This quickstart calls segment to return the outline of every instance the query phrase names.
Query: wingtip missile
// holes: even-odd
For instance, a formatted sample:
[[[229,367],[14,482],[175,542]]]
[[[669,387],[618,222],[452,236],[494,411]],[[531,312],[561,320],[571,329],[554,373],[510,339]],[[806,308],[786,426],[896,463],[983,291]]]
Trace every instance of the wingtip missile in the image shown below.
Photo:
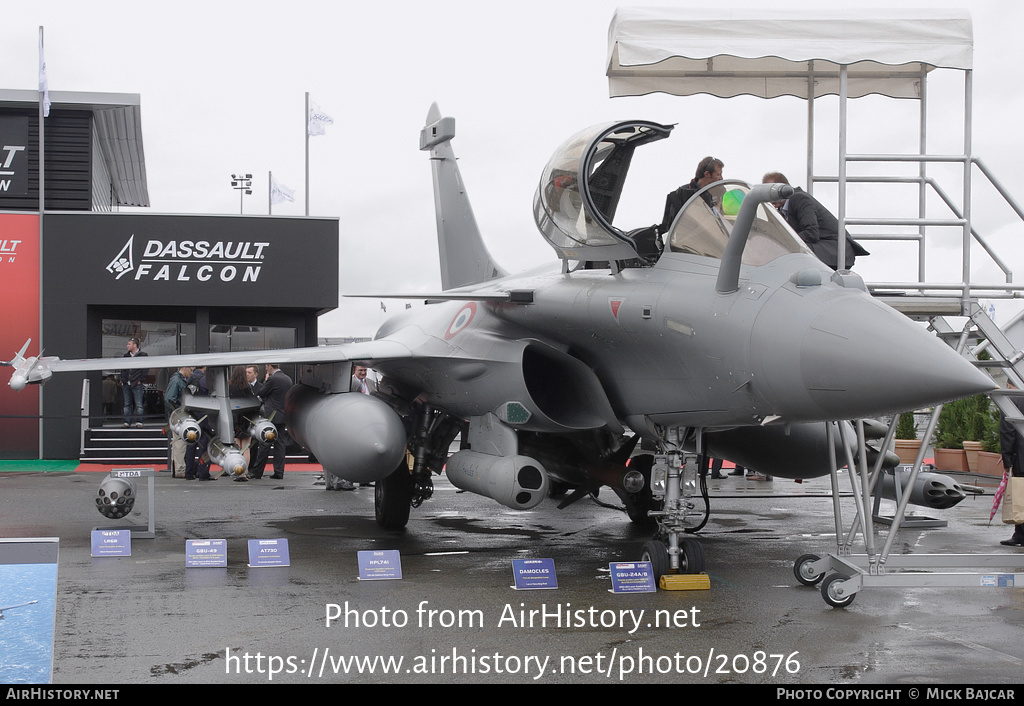
[[[41,350],[39,356],[25,358],[25,354],[31,342],[29,338],[11,361],[5,361],[4,364],[15,368],[8,385],[15,391],[20,391],[28,384],[40,384],[52,377],[52,372],[46,363],[54,358],[43,358]]]

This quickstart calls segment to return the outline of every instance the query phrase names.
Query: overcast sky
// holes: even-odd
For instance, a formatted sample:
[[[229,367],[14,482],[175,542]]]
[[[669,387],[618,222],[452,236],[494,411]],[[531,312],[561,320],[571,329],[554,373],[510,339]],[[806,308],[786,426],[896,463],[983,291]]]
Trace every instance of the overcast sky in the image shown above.
[[[616,6],[659,4],[624,0],[518,0],[510,3],[446,0],[389,3],[280,1],[143,3],[117,0],[6,2],[0,88],[36,88],[38,26],[44,26],[50,90],[140,93],[151,213],[239,213],[239,194],[229,186],[231,173],[252,172],[254,194],[244,199],[245,214],[267,214],[267,173],[295,191],[296,202],[274,206],[275,215],[302,215],[304,207],[304,92],[335,120],[324,136],[311,138],[311,215],[340,218],[341,293],[436,291],[440,286],[430,170],[426,154],[418,151],[418,134],[432,101],[457,120],[456,153],[483,234],[495,258],[512,272],[554,258],[532,223],[532,197],[543,166],[561,141],[588,125],[616,119],[644,119],[679,124],[671,139],[645,149],[643,192],[619,218],[636,218],[635,226],[659,222],[665,193],[688,180],[698,159],[710,153],[725,161],[725,176],[756,182],[765,171],[782,170],[796,183],[805,175],[806,103],[794,98],[772,99],[651,96],[609,99],[605,74],[608,27]],[[1016,197],[1024,201],[1024,146],[1019,127],[1024,110],[1024,4],[1008,0],[904,2],[904,7],[969,7],[975,24],[974,151]],[[851,102],[851,152],[916,151],[916,103],[871,97]],[[963,80],[959,72],[933,72],[929,85],[931,152],[962,153]],[[987,187],[976,186],[975,228],[994,241],[1012,268],[1022,269],[1024,225]],[[857,270],[869,281],[917,280],[913,246],[870,243],[871,257],[858,259]],[[343,300],[339,310],[321,319],[321,336],[370,336],[383,319],[377,300]],[[916,195],[867,192],[851,195],[850,216],[916,215]],[[818,172],[835,174],[835,98],[818,100]],[[959,234],[951,232],[929,251],[929,280],[959,281]],[[864,8],[865,16],[880,2],[787,2],[789,8]],[[976,279],[999,282],[998,271],[977,258]],[[732,0],[727,9],[766,8],[764,1]],[[945,190],[959,197],[959,180],[950,179]]]

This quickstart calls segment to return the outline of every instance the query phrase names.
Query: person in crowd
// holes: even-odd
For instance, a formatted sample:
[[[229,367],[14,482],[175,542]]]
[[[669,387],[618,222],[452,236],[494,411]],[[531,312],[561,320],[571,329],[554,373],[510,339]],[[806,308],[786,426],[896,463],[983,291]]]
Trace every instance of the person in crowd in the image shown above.
[[[188,390],[188,382],[192,375],[193,370],[192,366],[182,366],[171,376],[164,394],[165,410],[169,421],[172,413],[182,405],[184,393]],[[179,470],[184,478],[187,472],[186,461],[186,454],[188,450],[188,444],[176,433],[172,431],[171,444],[172,477],[176,477]]]
[[[264,382],[255,387],[255,392],[264,402],[263,410],[265,415],[271,418],[278,430],[278,436],[271,445],[258,445],[256,461],[251,465],[249,477],[255,479],[262,478],[266,463],[272,449],[274,473],[271,477],[275,479],[283,479],[286,458],[287,434],[285,423],[285,401],[287,393],[293,383],[290,377],[275,364],[267,364]]]
[[[136,428],[142,428],[144,383],[149,373],[149,369],[125,369],[120,372],[124,404],[124,420],[123,427],[128,429],[133,423]],[[140,351],[140,340],[136,337],[130,337],[126,343],[127,351],[124,356],[133,358],[139,356],[147,356],[146,352]]]

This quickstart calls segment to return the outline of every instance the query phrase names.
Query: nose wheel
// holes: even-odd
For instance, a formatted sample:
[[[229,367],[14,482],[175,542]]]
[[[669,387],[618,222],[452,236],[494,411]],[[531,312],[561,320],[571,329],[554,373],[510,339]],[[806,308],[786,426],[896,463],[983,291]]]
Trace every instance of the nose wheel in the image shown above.
[[[672,571],[669,549],[664,542],[659,539],[653,539],[646,541],[641,550],[641,561],[650,561],[656,581],[666,574],[698,574],[703,572],[705,567],[705,555],[702,546],[699,541],[691,537],[681,537],[679,541],[678,553],[679,561],[679,570]]]

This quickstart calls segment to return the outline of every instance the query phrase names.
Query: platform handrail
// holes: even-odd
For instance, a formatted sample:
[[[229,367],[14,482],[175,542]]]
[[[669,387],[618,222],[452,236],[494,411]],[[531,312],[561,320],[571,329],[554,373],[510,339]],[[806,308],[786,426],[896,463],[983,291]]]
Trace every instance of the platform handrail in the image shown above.
[[[85,455],[86,437],[89,426],[90,384],[88,377],[82,380],[82,389],[80,403],[80,455]]]
[[[922,185],[931,189],[954,215],[955,219],[899,218],[844,218],[844,225],[881,226],[918,226],[921,230],[917,236],[889,234],[857,234],[860,239],[881,241],[918,240],[918,273],[921,280],[925,280],[924,246],[926,238],[923,229],[927,227],[967,227],[972,237],[1003,273],[1008,283],[1013,282],[1013,272],[982,235],[978,233],[934,178],[920,175],[903,177],[844,176],[845,183],[898,183]],[[969,155],[866,154],[846,154],[845,159],[849,162],[874,162],[961,163],[966,167],[973,163],[1023,223],[1024,210],[978,156]],[[814,176],[811,180],[815,183],[839,183],[839,176]],[[968,291],[963,294],[965,300],[970,296]]]

